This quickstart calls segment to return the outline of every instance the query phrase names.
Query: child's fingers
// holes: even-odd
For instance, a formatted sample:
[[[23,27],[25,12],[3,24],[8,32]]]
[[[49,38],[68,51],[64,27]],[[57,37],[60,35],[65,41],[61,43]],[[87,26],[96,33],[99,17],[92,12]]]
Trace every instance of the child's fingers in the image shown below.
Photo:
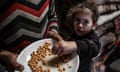
[[[22,71],[24,70],[24,67],[20,64],[17,63],[15,66],[17,70]]]
[[[51,31],[49,31],[48,34],[49,36],[57,40],[58,41],[64,40],[63,39],[58,33]]]
[[[58,44],[55,44],[53,48],[52,49],[53,54],[57,54],[58,48],[59,48]]]
[[[62,50],[63,52],[62,48],[59,48],[57,51],[57,55],[60,55],[61,57]]]
[[[54,47],[52,50],[53,55],[54,54],[56,54],[56,49]]]

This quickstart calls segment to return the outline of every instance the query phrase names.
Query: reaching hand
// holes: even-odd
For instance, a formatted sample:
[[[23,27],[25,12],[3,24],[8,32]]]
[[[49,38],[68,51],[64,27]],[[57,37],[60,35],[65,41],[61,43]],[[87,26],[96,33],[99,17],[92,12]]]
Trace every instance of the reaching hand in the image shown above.
[[[72,54],[73,53],[77,51],[77,46],[75,42],[73,41],[66,41],[63,40],[56,42],[53,48],[53,53],[60,55]]]
[[[54,54],[62,55],[69,54],[70,54],[77,51],[77,46],[75,41],[67,41],[63,40],[63,38],[57,33],[53,32],[49,32],[49,34],[53,39],[57,40],[54,45],[53,50],[52,50]]]
[[[11,52],[6,51],[2,51],[0,54],[0,56],[4,57],[3,61],[4,60],[7,64],[7,67],[9,72],[14,72],[14,70],[17,70],[22,71],[24,68],[22,65],[18,63],[16,59],[17,59],[17,55]]]

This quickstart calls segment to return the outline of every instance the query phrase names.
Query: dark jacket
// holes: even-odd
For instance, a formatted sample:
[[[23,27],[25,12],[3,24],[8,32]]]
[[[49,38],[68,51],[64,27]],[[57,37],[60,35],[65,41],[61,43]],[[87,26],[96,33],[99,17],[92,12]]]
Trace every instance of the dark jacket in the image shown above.
[[[80,66],[78,72],[90,72],[90,66],[92,58],[96,56],[98,53],[100,46],[99,40],[97,36],[94,32],[95,31],[91,31],[91,32],[81,37],[82,36],[77,36],[75,32],[71,35],[70,40],[72,40],[76,41],[78,49],[78,54],[80,58]]]

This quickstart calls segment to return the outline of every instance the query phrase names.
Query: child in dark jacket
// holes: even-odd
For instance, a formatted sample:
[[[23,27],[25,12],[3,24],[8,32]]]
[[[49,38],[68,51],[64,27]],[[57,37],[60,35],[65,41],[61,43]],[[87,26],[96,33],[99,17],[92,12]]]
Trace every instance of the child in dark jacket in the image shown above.
[[[98,52],[100,47],[99,40],[97,36],[94,32],[94,28],[96,27],[96,23],[97,19],[96,17],[95,10],[88,7],[92,7],[88,5],[90,4],[88,3],[83,3],[85,4],[78,5],[72,9],[71,10],[72,17],[73,23],[72,21],[73,29],[74,30],[72,34],[68,40],[64,40],[59,34],[55,33],[49,32],[49,35],[54,38],[58,40],[57,41],[54,46],[53,49],[53,53],[60,55],[73,54],[71,53],[77,52],[80,58],[80,66],[78,71],[83,72],[90,72],[90,67],[92,59],[92,58],[96,56]]]

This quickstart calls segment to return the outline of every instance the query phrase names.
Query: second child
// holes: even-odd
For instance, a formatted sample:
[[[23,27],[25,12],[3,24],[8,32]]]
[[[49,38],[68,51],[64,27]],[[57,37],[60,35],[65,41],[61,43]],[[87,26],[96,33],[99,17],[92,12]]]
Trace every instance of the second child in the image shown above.
[[[54,38],[58,40],[57,41],[54,46],[53,51],[54,54],[61,55],[71,54],[75,52],[77,52],[80,58],[80,63],[79,72],[90,72],[90,67],[93,56],[94,58],[97,55],[100,47],[99,40],[97,36],[94,31],[94,30],[96,26],[97,17],[95,11],[95,9],[90,6],[89,7],[89,3],[83,3],[85,4],[78,5],[72,9],[71,8],[72,20],[73,32],[69,39],[68,40],[64,40],[58,33],[55,33],[49,32],[49,35]]]

